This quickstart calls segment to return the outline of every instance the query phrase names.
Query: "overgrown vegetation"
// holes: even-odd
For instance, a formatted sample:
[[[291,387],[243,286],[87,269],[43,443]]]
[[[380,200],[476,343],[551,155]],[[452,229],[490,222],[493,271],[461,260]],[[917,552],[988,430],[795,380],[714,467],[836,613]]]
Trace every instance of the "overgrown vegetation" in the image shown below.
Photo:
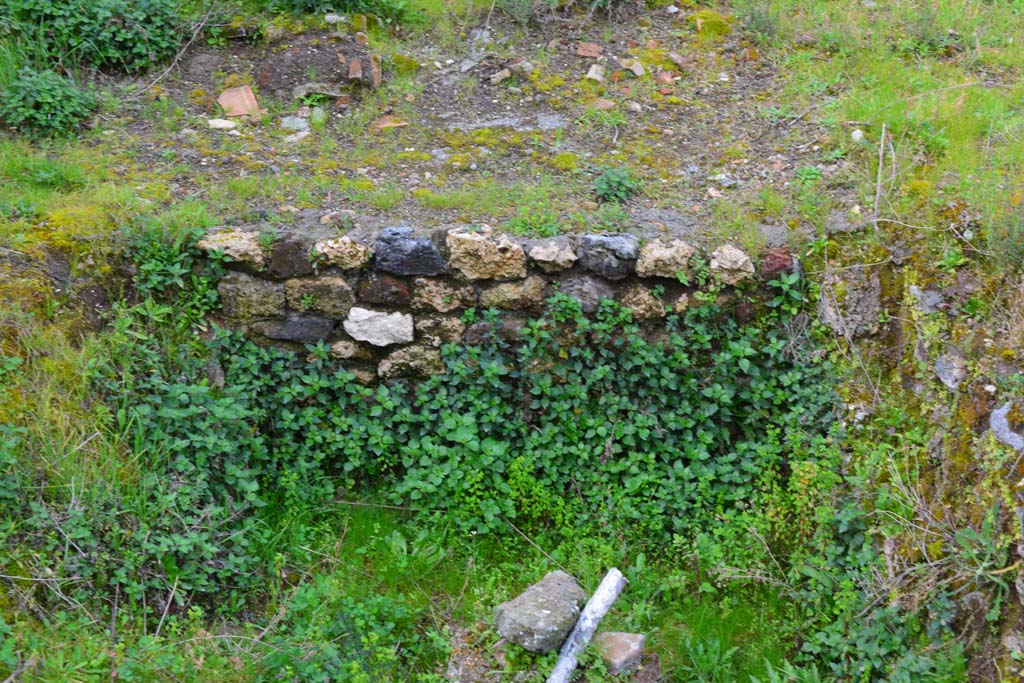
[[[61,63],[70,58],[79,63],[101,68],[110,68],[136,73],[161,62],[175,53],[181,41],[180,22],[175,3],[171,0],[100,0],[72,3],[49,0],[5,0],[0,16],[8,24],[7,29],[17,40],[42,44],[54,62]]]
[[[0,102],[0,122],[9,127],[44,136],[65,133],[77,127],[89,116],[96,106],[96,99],[92,94],[76,86],[73,81],[52,71],[35,71],[24,68],[3,90],[3,98]]]
[[[322,144],[270,169],[248,139],[133,140],[139,131],[33,146],[9,134],[0,144],[0,677],[46,680],[443,680],[449,656],[492,651],[491,608],[548,570],[563,565],[591,589],[610,564],[626,569],[631,582],[605,626],[646,632],[671,681],[957,681],[1015,677],[1020,612],[1018,454],[992,440],[985,421],[991,406],[1020,396],[1020,257],[1022,252],[1021,13],[1013,1],[842,3],[750,0],[709,8],[683,7],[672,45],[649,46],[640,21],[635,36],[651,75],[625,81],[643,114],[596,111],[593,96],[615,97],[615,81],[598,87],[553,73],[549,50],[530,57],[541,69],[510,87],[576,113],[569,133],[415,131],[416,60],[402,54],[413,44],[461,45],[491,11],[490,3],[329,4],[285,1],[230,6],[262,25],[300,21],[274,12],[365,12],[372,41],[404,75],[315,132]],[[708,215],[713,238],[763,250],[762,224],[782,225],[808,276],[780,274],[764,299],[708,290],[657,333],[608,302],[590,318],[564,297],[513,346],[494,333],[481,346],[445,348],[446,373],[416,386],[363,387],[315,346],[298,355],[260,348],[209,326],[221,266],[200,261],[192,246],[198,230],[241,215],[266,217],[267,207],[326,207],[336,197],[380,213],[410,207],[493,224],[533,238],[584,230],[619,232],[635,226],[634,203]],[[163,1],[78,3],[11,0],[0,7],[0,119],[13,131],[45,138],[77,128],[96,110],[90,69],[134,74],[167,61],[205,9]],[[780,172],[784,181],[728,185],[733,170],[768,162],[741,139],[712,150],[709,169],[690,170],[657,150],[656,139],[675,140],[653,115],[701,101],[711,82],[728,89],[741,62],[779,71],[778,87],[762,108],[766,141],[809,154]],[[843,298],[844,287],[818,288],[826,272],[840,272],[879,263],[885,303],[873,341],[855,346],[808,322],[819,296]],[[176,133],[207,115],[154,89],[139,114]],[[613,3],[557,10],[547,3],[498,3],[530,36],[555,14],[578,20]],[[951,393],[933,377],[934,358],[952,348],[967,349],[967,382]],[[113,305],[98,324],[69,291],[90,277],[111,291]],[[442,143],[451,155],[409,192],[398,179]],[[537,678],[550,661],[509,650],[505,670]],[[184,165],[190,153],[216,164],[241,157],[241,169],[204,176]],[[370,133],[375,117],[394,110],[414,123],[403,133]],[[531,160],[513,184],[503,174],[510,150],[527,150]],[[911,288],[951,293],[937,310],[923,313]],[[663,94],[655,91],[655,63],[685,74]],[[663,53],[673,48],[697,60],[682,68]],[[492,94],[504,107],[520,101],[502,88]],[[117,132],[129,115],[120,110],[106,132]],[[688,135],[709,123],[682,119]],[[701,205],[680,197],[694,187]]]

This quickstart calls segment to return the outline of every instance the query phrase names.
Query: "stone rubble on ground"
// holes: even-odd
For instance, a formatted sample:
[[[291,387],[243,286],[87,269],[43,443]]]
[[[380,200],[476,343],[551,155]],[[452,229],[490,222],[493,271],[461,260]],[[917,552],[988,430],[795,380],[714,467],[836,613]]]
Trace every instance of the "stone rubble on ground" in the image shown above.
[[[236,128],[238,124],[234,121],[220,118],[214,118],[207,121],[209,129],[220,130],[232,130]]]
[[[950,390],[955,392],[967,376],[967,369],[965,360],[962,355],[955,351],[950,351],[937,358],[935,362],[935,373],[939,380]]]
[[[310,126],[309,120],[296,116],[285,116],[280,120],[279,124],[282,129],[291,131],[300,132],[308,131]]]
[[[231,117],[241,116],[256,117],[262,116],[265,112],[259,105],[251,86],[245,85],[226,89],[219,95],[217,102],[226,116]]]
[[[619,632],[603,632],[596,635],[593,641],[610,675],[617,676],[633,672],[639,667],[644,649],[646,637],[642,634]]]
[[[588,597],[573,577],[562,571],[556,571],[548,574],[542,579],[511,600],[500,605],[496,609],[495,622],[498,633],[508,641],[536,653],[547,653],[558,649],[577,621],[582,606]]]

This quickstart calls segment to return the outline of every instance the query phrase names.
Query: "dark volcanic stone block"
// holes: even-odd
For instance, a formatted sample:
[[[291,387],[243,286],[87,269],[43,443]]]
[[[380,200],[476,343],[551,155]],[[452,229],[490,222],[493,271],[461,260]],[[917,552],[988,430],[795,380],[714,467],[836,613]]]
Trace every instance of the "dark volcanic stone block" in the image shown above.
[[[310,343],[326,339],[334,330],[337,321],[326,318],[311,316],[292,316],[283,320],[257,322],[253,325],[252,329],[270,340],[302,343]]]
[[[311,275],[314,271],[310,261],[309,246],[305,241],[298,239],[286,239],[277,242],[273,245],[267,268],[267,274],[274,279],[287,279]]]
[[[410,293],[409,288],[404,282],[386,275],[378,275],[369,278],[360,283],[358,290],[359,298],[363,301],[371,303],[400,306],[408,305],[410,301]]]
[[[559,287],[560,292],[577,300],[585,313],[592,313],[597,310],[599,302],[604,299],[615,299],[615,292],[610,284],[598,278],[585,275],[577,275],[564,278]]]
[[[399,275],[437,275],[446,271],[447,265],[434,243],[427,238],[416,235],[413,229],[408,227],[390,227],[380,233],[374,249],[377,269]]]
[[[580,241],[580,264],[584,269],[589,270],[609,280],[617,280],[625,278],[633,272],[638,255],[638,239],[632,235],[620,234],[622,235],[583,235]]]

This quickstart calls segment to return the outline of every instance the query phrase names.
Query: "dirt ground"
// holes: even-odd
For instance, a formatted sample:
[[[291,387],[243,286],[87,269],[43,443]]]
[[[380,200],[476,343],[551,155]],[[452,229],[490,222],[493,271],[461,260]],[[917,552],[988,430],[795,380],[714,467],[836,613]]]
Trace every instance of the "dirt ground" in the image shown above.
[[[799,116],[777,117],[780,73],[738,30],[715,39],[703,36],[685,13],[647,10],[613,22],[597,17],[581,29],[579,19],[557,18],[528,30],[495,13],[488,23],[465,28],[457,49],[444,50],[441,42],[367,38],[343,25],[316,27],[256,43],[230,40],[219,46],[199,44],[182,56],[177,66],[114,122],[144,168],[171,176],[170,189],[176,198],[205,197],[227,222],[267,218],[287,221],[300,210],[357,212],[356,224],[432,226],[463,222],[486,222],[500,229],[510,217],[538,206],[559,217],[560,231],[631,231],[647,236],[667,235],[732,239],[769,247],[800,241],[812,232],[799,218],[730,212],[728,206],[755,205],[764,190],[787,194],[796,170],[819,159],[822,132]],[[225,87],[251,84],[266,113],[256,121],[237,120],[234,130],[211,130],[207,120],[221,116],[215,98]],[[603,168],[626,166],[639,177],[639,193],[620,211],[598,211],[592,180]],[[375,52],[382,56],[384,84],[378,89],[346,82],[346,63]],[[280,127],[285,116],[310,117],[312,105],[324,108],[328,121],[305,135]],[[309,83],[330,85],[329,94],[292,99],[293,90]],[[604,83],[585,78],[593,65],[604,67]],[[825,176],[837,172],[842,160],[818,166]],[[505,68],[510,76],[492,83]]]

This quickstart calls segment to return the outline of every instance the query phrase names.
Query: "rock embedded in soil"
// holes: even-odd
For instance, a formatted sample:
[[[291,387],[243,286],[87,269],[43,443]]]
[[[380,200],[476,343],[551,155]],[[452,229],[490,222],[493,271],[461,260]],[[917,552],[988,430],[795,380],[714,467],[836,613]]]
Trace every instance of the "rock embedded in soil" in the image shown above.
[[[332,238],[315,242],[313,249],[313,254],[317,264],[333,266],[346,270],[360,269],[368,263],[373,255],[373,250],[366,245],[357,242],[347,237]]]
[[[614,300],[615,292],[609,283],[595,277],[584,275],[571,275],[562,280],[559,290],[562,293],[578,301],[584,313],[592,313],[596,310],[601,300]]]
[[[265,264],[265,257],[257,234],[253,232],[227,231],[207,235],[196,243],[197,248],[210,252],[216,251],[226,255],[233,263],[260,269]]]
[[[619,303],[631,311],[635,320],[654,320],[664,317],[666,312],[663,302],[644,286],[637,284],[626,289],[620,296]]]
[[[636,272],[641,277],[658,277],[676,279],[681,274],[689,278],[690,272],[690,259],[696,253],[696,249],[682,240],[659,240],[646,243],[640,250],[636,266]]]
[[[634,673],[629,680],[633,683],[661,683],[663,677],[659,655],[652,653],[645,653],[641,659],[639,670]]]
[[[321,82],[309,82],[294,86],[291,92],[293,99],[302,99],[312,95],[318,95],[333,98],[338,98],[343,95],[343,91],[339,86]]]
[[[238,124],[236,122],[225,119],[217,118],[208,120],[208,128],[215,130],[232,130],[236,128]]]
[[[283,285],[256,278],[241,272],[228,272],[217,284],[224,314],[229,317],[241,321],[247,321],[264,317],[275,317],[281,314],[286,301],[285,289]]]
[[[258,102],[250,86],[244,85],[223,90],[217,101],[228,117],[241,116],[251,116],[258,117],[265,113],[259,106]]]
[[[640,60],[631,58],[618,59],[620,67],[630,72],[639,79],[645,75],[646,71]]]
[[[952,351],[937,358],[935,364],[935,374],[944,385],[950,390],[955,392],[967,376],[967,370],[964,358],[958,352]]]
[[[508,67],[512,74],[525,78],[530,76],[536,68],[531,63],[525,60],[520,61],[512,64]]]
[[[410,294],[408,285],[400,280],[386,275],[374,275],[359,283],[358,291],[360,300],[370,303],[397,306],[406,306],[410,301]]]
[[[990,427],[996,439],[1001,443],[1019,452],[1024,450],[1024,435],[1019,434],[1012,428],[1010,420],[1011,413],[1015,412],[1020,413],[1014,401],[1010,401],[992,412],[990,418]]]
[[[308,131],[310,127],[310,123],[307,119],[296,116],[285,116],[280,122],[280,126],[282,129],[296,132],[301,132]]]
[[[617,676],[634,671],[639,667],[642,658],[646,637],[642,634],[619,632],[604,632],[596,635],[593,642],[606,665],[609,674]]]
[[[284,282],[286,299],[290,308],[299,311],[312,311],[338,317],[345,317],[355,302],[353,290],[346,280],[339,277],[294,278]]]
[[[882,289],[879,271],[858,265],[844,270],[827,270],[822,281],[822,290],[817,311],[821,320],[839,335],[855,338],[866,336],[874,332],[878,326],[878,321],[882,311]]]
[[[438,347],[446,343],[460,341],[466,329],[465,323],[459,317],[441,316],[416,318],[414,325],[417,338],[423,343],[431,346]]]
[[[916,302],[915,308],[920,312],[926,314],[938,313],[942,311],[945,303],[943,293],[937,290],[923,290],[919,287],[915,285],[910,285],[908,289],[910,293],[914,298]]]
[[[374,249],[376,256],[376,268],[397,275],[423,275],[427,276],[438,275],[446,271],[447,264],[432,241],[422,236],[417,236],[411,227],[392,227],[384,229],[379,235]]]
[[[259,334],[271,340],[297,343],[311,343],[320,341],[330,336],[334,329],[336,324],[335,320],[317,316],[293,315],[283,320],[260,321],[252,325],[252,329]]]
[[[731,245],[723,245],[715,250],[712,254],[710,269],[722,282],[728,285],[735,285],[748,278],[753,276],[755,272],[754,264],[748,255],[743,251]]]
[[[529,257],[534,264],[546,273],[552,274],[562,272],[571,268],[579,260],[570,238],[563,236],[540,241],[532,246],[529,251]]]
[[[513,241],[506,235],[494,236],[490,228],[474,231],[460,228],[448,231],[446,238],[451,266],[461,272],[463,276],[470,280],[504,280],[526,277],[526,259],[522,246]]]
[[[761,259],[759,266],[759,276],[766,281],[771,281],[776,279],[782,275],[793,272],[796,266],[796,262],[792,253],[787,247],[776,247],[768,249]]]
[[[626,234],[616,235],[583,235],[580,241],[580,265],[585,269],[595,273],[609,280],[621,280],[632,273],[638,256],[638,241],[635,236]]]
[[[548,574],[540,581],[532,585],[513,599],[498,606],[495,618],[496,627],[500,635],[507,640],[535,653],[546,653],[556,650],[565,639],[578,619],[581,607],[588,597],[573,577],[562,571],[556,571]]]
[[[469,286],[456,286],[437,280],[432,280],[425,278],[416,278],[413,283],[412,309],[417,310],[431,310],[443,313],[451,312],[463,307],[470,307],[476,305],[475,290]]]
[[[480,295],[481,305],[485,307],[512,310],[519,310],[537,308],[543,303],[544,293],[546,282],[542,277],[533,276],[521,281],[504,283],[483,290]]]
[[[423,378],[442,373],[444,369],[439,350],[435,348],[426,346],[408,346],[395,351],[380,362],[378,372],[381,377],[388,379],[399,377],[419,377]]]
[[[409,314],[378,311],[353,306],[343,324],[344,329],[352,338],[380,347],[411,342],[414,338],[414,328],[413,317]]]
[[[310,275],[314,272],[310,257],[309,245],[306,241],[296,238],[288,238],[277,241],[272,245],[266,271],[269,276],[274,279],[286,279]]]

